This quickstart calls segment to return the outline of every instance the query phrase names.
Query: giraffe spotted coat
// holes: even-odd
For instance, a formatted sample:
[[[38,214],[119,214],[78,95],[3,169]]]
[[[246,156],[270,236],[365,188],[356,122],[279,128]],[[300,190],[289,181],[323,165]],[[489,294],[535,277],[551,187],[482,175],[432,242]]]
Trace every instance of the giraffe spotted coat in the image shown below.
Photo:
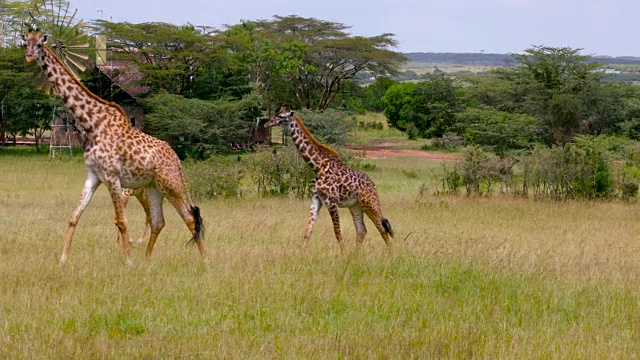
[[[315,179],[312,188],[312,201],[309,220],[304,236],[304,246],[306,246],[310,237],[320,209],[323,205],[327,207],[332,219],[335,237],[343,249],[343,240],[340,225],[338,208],[343,207],[349,208],[356,228],[358,244],[363,241],[367,231],[364,222],[363,214],[367,215],[374,224],[385,242],[387,246],[393,234],[389,221],[383,217],[380,207],[379,199],[375,185],[368,175],[347,166],[338,159],[337,153],[328,147],[318,142],[304,125],[299,116],[283,108],[280,112],[269,121],[265,126],[273,126],[280,125],[291,134],[293,141],[303,158],[315,172]]]
[[[87,172],[87,176],[79,204],[70,217],[63,250],[60,260],[63,264],[67,259],[76,225],[95,191],[100,184],[105,184],[109,191],[115,209],[115,223],[119,231],[127,264],[132,264],[130,256],[130,244],[124,212],[123,188],[145,188],[146,192],[148,210],[151,232],[146,252],[147,258],[151,255],[156,240],[165,223],[162,206],[163,198],[167,198],[180,214],[192,234],[192,240],[196,242],[201,253],[205,253],[201,239],[202,221],[198,207],[191,204],[188,200],[179,158],[167,143],[143,133],[132,126],[122,108],[116,104],[106,101],[91,93],[45,44],[47,36],[31,30],[23,38],[26,43],[26,59],[28,63],[35,59],[47,78],[53,85],[55,93],[59,96],[85,132],[89,141],[84,153],[84,161]]]

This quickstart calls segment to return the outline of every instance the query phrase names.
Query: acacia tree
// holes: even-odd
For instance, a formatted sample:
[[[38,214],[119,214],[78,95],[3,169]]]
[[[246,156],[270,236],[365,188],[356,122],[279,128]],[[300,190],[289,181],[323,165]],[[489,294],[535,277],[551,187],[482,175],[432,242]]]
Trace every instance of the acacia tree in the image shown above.
[[[295,16],[276,16],[271,20],[261,20],[229,28],[223,33],[228,44],[238,46],[233,49],[250,51],[244,54],[246,64],[252,64],[252,79],[257,89],[264,95],[275,98],[274,94],[284,94],[297,107],[321,110],[327,108],[348,80],[353,79],[358,72],[369,72],[372,76],[395,74],[399,66],[405,59],[402,55],[390,49],[397,45],[392,33],[371,37],[352,36],[345,31],[350,27],[340,23]]]
[[[227,64],[233,69],[245,74],[249,84],[255,93],[261,96],[263,100],[263,105],[269,113],[273,104],[284,103],[290,103],[292,98],[288,87],[284,85],[283,79],[296,73],[303,63],[306,45],[300,41],[293,39],[289,41],[279,41],[262,28],[260,23],[249,21],[244,21],[239,24],[228,27],[224,30],[217,33],[217,39],[227,51]]]
[[[109,40],[108,46],[113,50],[112,56],[116,59],[124,59],[130,61],[142,74],[141,85],[149,86],[151,92],[164,91],[175,94],[188,95],[195,90],[195,80],[203,64],[210,56],[213,50],[213,39],[208,28],[196,27],[190,24],[180,26],[159,22],[154,22],[135,24],[126,22],[117,23],[101,20],[96,20],[93,25],[95,31],[105,35]]]
[[[580,53],[582,49],[574,49],[567,47],[534,46],[521,54],[513,55],[520,66],[513,68],[497,70],[499,78],[506,81],[510,84],[512,110],[516,112],[523,112],[536,116],[540,120],[539,125],[548,144],[562,144],[568,141],[575,135],[580,133],[584,122],[588,117],[588,107],[583,102],[589,102],[589,94],[600,94],[595,90],[602,86],[599,74],[593,71],[602,65],[588,61],[589,57]],[[601,118],[604,114],[600,111],[598,124],[608,123]]]

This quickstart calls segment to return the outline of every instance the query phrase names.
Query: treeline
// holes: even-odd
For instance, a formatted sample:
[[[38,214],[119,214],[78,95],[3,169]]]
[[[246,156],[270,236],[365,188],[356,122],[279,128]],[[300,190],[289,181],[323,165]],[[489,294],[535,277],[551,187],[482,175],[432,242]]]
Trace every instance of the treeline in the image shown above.
[[[49,34],[55,50],[62,58],[72,52],[64,46],[93,41],[93,37],[83,36],[84,32],[106,35],[109,58],[121,65],[112,77],[130,74],[129,78],[141,92],[139,98],[147,110],[146,125],[149,132],[172,143],[176,147],[190,147],[188,152],[203,157],[228,149],[230,139],[246,139],[248,131],[258,117],[272,114],[282,103],[296,109],[321,111],[334,106],[336,97],[344,91],[358,74],[366,73],[370,76],[393,76],[406,58],[393,50],[397,43],[393,34],[387,33],[369,37],[355,36],[348,32],[349,27],[341,23],[297,16],[276,16],[265,20],[245,21],[218,29],[205,26],[181,25],[153,22],[137,24],[97,20],[86,26],[67,15],[65,1],[53,1],[54,6],[64,11],[41,11],[34,21],[41,31]],[[31,107],[28,103],[32,97],[24,88],[38,85],[40,73],[34,64],[25,64],[20,46],[20,32],[24,30],[22,14],[33,6],[31,1],[6,1],[0,11],[6,47],[0,48],[0,60],[3,66],[0,75],[0,101],[6,104],[28,104],[20,107],[15,106],[0,119],[1,130],[11,133],[27,133],[36,127],[30,116],[18,116],[17,112]],[[78,75],[87,83],[94,81],[95,67],[90,64],[87,71]],[[79,58],[66,58],[78,62]],[[53,100],[45,95],[50,104]]]
[[[464,65],[487,66],[516,66],[518,62],[513,54],[479,53],[442,53],[420,52],[413,52],[411,53],[403,53],[409,61],[431,64],[449,64]],[[614,65],[640,65],[640,57],[633,57],[629,56],[621,57],[599,56],[588,56],[586,61]]]

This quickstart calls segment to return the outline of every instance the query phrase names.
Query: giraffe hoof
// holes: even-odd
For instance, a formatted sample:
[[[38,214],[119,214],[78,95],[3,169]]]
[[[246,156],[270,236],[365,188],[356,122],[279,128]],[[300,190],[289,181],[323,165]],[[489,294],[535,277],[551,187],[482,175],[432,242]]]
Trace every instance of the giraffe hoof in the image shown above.
[[[59,264],[60,267],[64,266],[67,260],[67,256],[64,254],[63,254],[60,259]]]

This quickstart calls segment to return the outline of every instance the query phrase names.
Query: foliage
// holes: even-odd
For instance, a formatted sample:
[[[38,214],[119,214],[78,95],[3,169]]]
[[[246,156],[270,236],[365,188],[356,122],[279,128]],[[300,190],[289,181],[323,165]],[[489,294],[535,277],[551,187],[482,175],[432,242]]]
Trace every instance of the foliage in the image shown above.
[[[165,91],[169,93],[187,96],[195,92],[196,79],[205,61],[211,57],[215,49],[211,44],[211,39],[206,28],[199,28],[189,24],[180,26],[159,22],[154,22],[135,24],[125,22],[117,23],[104,20],[94,20],[93,27],[95,32],[106,35],[109,40],[108,46],[114,50],[113,55],[116,59],[130,61],[142,75],[139,85],[148,86],[151,93]],[[198,94],[203,98],[209,94]]]
[[[312,111],[303,109],[298,112],[304,124],[309,130],[314,137],[322,143],[337,145],[345,145],[353,141],[352,134],[356,124],[349,112],[333,109],[328,109],[324,111]]]
[[[241,182],[245,175],[245,169],[240,157],[230,156],[212,156],[204,161],[195,161],[191,160],[183,162],[183,168],[186,175],[189,192],[194,199],[208,199],[220,197],[229,198],[234,198],[242,195]]]
[[[636,161],[637,151],[625,152],[627,157],[622,167],[615,165],[607,148],[607,140],[583,138],[579,141],[551,148],[538,148],[522,154],[500,157],[476,147],[470,147],[465,151],[464,160],[457,164],[450,170],[446,168],[440,180],[443,192],[457,194],[463,186],[468,194],[487,195],[498,187],[501,192],[518,196],[532,196],[537,199],[547,199],[559,201],[574,200],[617,199],[630,200],[636,197],[640,177]]]
[[[285,196],[291,193],[301,198],[308,197],[315,175],[313,171],[306,163],[299,154],[297,149],[292,145],[280,148],[273,148],[272,150],[262,151],[247,155],[246,165],[248,170],[249,175],[256,189],[257,193],[261,196],[270,196],[274,195]]]
[[[508,191],[512,188],[513,180],[513,168],[516,162],[512,159],[506,158],[501,158],[490,152],[483,150],[478,147],[469,147],[465,150],[463,160],[454,166],[453,170],[449,171],[446,167],[441,182],[444,193],[457,194],[461,187],[465,187],[467,195],[486,195],[495,190],[495,185],[499,186],[502,192]]]
[[[402,55],[390,50],[398,44],[390,33],[371,37],[350,36],[346,31],[347,26],[340,23],[296,16],[274,16],[273,20],[261,20],[232,26],[219,34],[225,45],[231,49],[236,49],[238,54],[250,69],[251,77],[263,98],[269,99],[271,103],[289,103],[295,108],[324,110],[332,103],[337,93],[341,91],[347,82],[361,72],[367,72],[375,76],[396,73],[398,66],[405,60]],[[267,105],[268,111],[272,107]]]
[[[38,151],[41,138],[49,126],[55,101],[51,95],[45,93],[36,86],[34,80],[39,73],[39,69],[33,64],[27,64],[24,60],[24,53],[22,49],[14,47],[0,49],[0,132],[14,135],[34,135],[36,142],[36,147]]]
[[[424,149],[425,150],[433,149],[442,150],[449,152],[456,151],[463,143],[463,138],[458,134],[453,132],[449,132],[440,137],[432,139],[432,144]]]
[[[544,141],[548,144],[563,144],[569,142],[576,134],[600,134],[610,131],[617,131],[616,127],[624,118],[623,110],[625,92],[624,87],[602,83],[600,74],[594,71],[601,64],[587,61],[588,57],[579,53],[581,49],[562,47],[535,46],[514,56],[521,66],[513,68],[496,70],[497,77],[509,85],[503,86],[497,101],[502,103],[500,107],[508,111],[529,114],[538,118]]]
[[[437,76],[418,83],[400,83],[392,85],[385,94],[383,101],[384,113],[388,120],[390,125],[403,131],[407,131],[411,122],[417,130],[417,134],[422,137],[434,137],[441,136],[450,130],[454,123],[456,114],[462,109],[461,100],[457,88],[452,79],[444,76]],[[416,135],[412,132],[409,136],[412,138]]]
[[[367,111],[376,112],[382,112],[384,109],[383,98],[386,92],[391,86],[397,82],[387,77],[378,77],[374,82],[366,85],[362,85],[357,81],[346,81],[343,89],[336,96],[332,106],[343,109],[360,113],[361,114]]]
[[[229,151],[231,142],[245,143],[250,141],[249,135],[256,119],[260,114],[257,98],[247,97],[239,101],[205,101],[197,99],[188,99],[181,96],[161,93],[148,98],[145,102],[150,111],[146,118],[145,131],[169,142],[181,157],[205,158],[211,154]]]
[[[496,152],[501,153],[509,149],[523,149],[529,147],[539,139],[537,124],[538,119],[526,114],[518,114],[500,111],[494,109],[468,108],[459,114],[453,127],[457,133],[461,134],[466,144],[473,144],[485,147]]]

